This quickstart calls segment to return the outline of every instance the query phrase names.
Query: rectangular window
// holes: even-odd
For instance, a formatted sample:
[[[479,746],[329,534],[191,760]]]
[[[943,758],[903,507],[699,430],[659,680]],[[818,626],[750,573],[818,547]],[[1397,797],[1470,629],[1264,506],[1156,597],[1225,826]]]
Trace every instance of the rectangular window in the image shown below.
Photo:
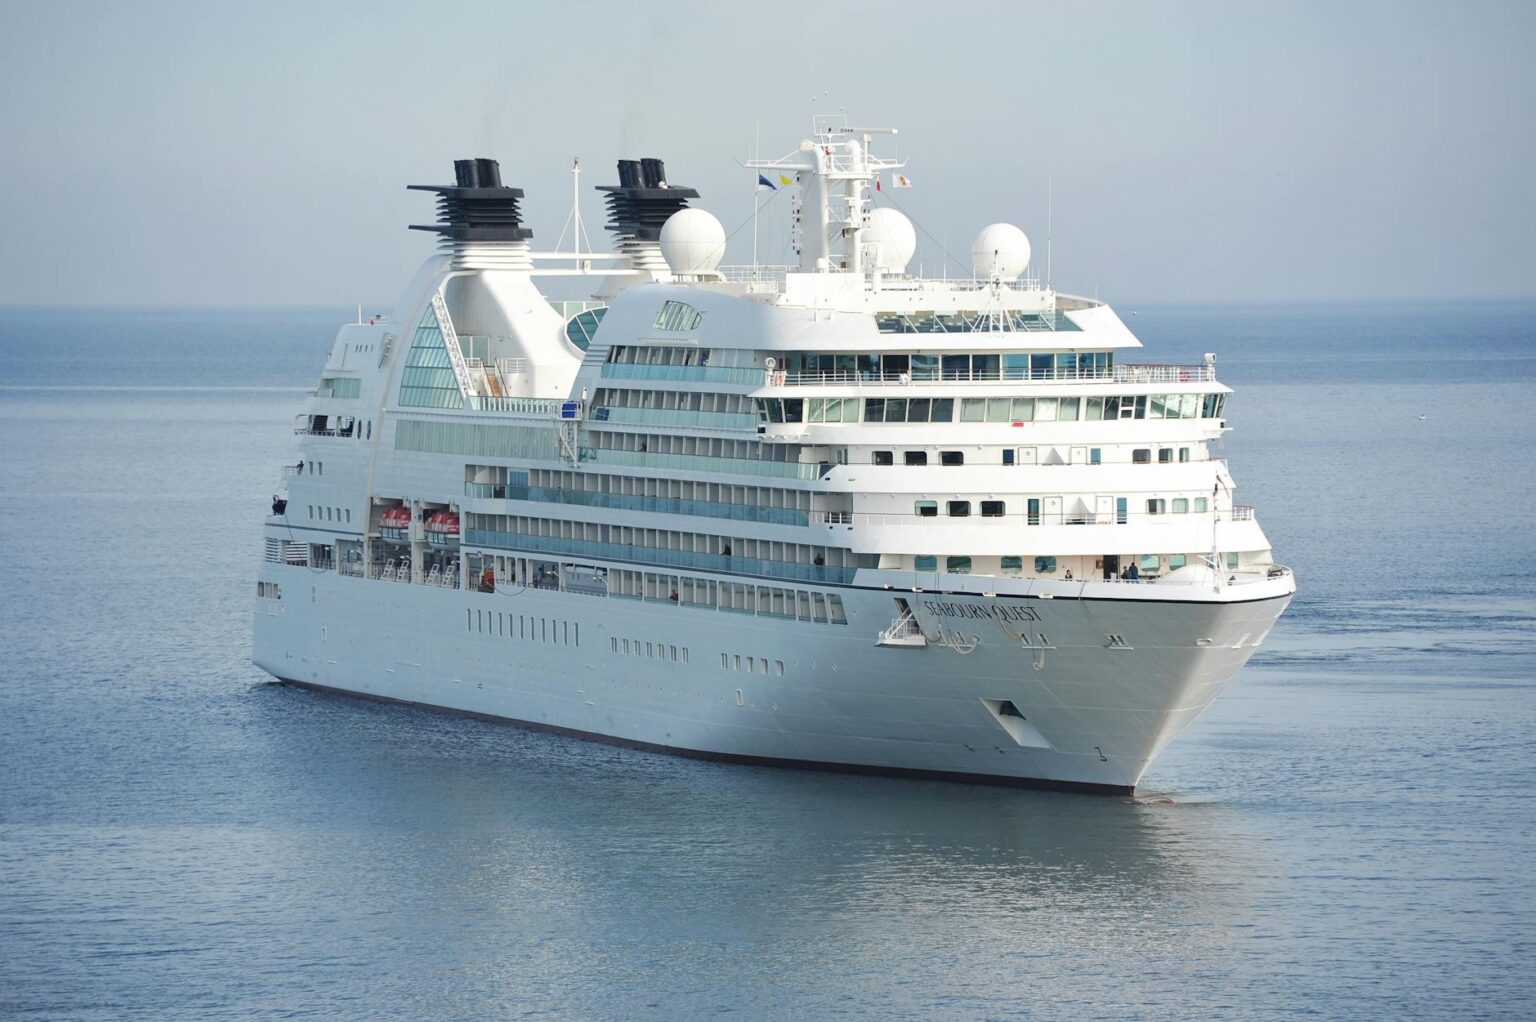
[[[952,398],[933,398],[931,402],[930,422],[949,422],[953,420],[953,408],[954,402]]]
[[[1191,449],[1187,447],[1182,447],[1178,449],[1178,461],[1181,463],[1188,463],[1191,459]]]
[[[1194,499],[1194,511],[1197,513],[1205,513],[1208,509],[1208,499],[1203,497]]]
[[[874,451],[872,454],[872,464],[879,466],[890,466],[894,464],[893,456],[893,452],[889,451]]]
[[[927,451],[906,451],[904,454],[904,463],[909,466],[922,466],[927,464]]]
[[[1173,463],[1173,455],[1174,453],[1172,448],[1160,448],[1158,452],[1158,460],[1160,464],[1168,464]]]
[[[964,456],[962,451],[943,451],[941,454],[941,464],[947,466],[956,466],[964,464]]]
[[[924,517],[937,517],[937,502],[930,500],[915,501],[914,508],[914,513],[919,516]]]
[[[1034,558],[1034,569],[1037,574],[1052,574],[1056,572],[1057,568],[1057,559],[1053,556],[1038,556]]]
[[[1188,498],[1175,498],[1172,502],[1172,512],[1176,514],[1184,514],[1189,512],[1189,502]]]
[[[1151,463],[1151,449],[1133,449],[1133,464],[1147,464]]]
[[[1026,520],[1028,525],[1039,525],[1041,521],[1041,502],[1039,498],[1028,498],[1027,503],[1027,516]]]
[[[947,503],[947,515],[954,517],[966,517],[970,515],[970,510],[971,506],[969,501],[961,500],[952,500]]]
[[[1011,573],[1018,573],[1022,572],[1023,560],[1021,556],[1003,556],[1001,559],[1001,568],[1004,572]]]
[[[1084,415],[1084,419],[1092,421],[1097,421],[1104,418],[1104,398],[1100,397],[1090,397],[1085,400]]]
[[[1225,554],[1227,568],[1230,570],[1236,570],[1239,565],[1239,554],[1235,552],[1230,552]]]
[[[1141,556],[1138,561],[1138,570],[1143,574],[1160,571],[1160,561],[1158,555],[1149,554]]]
[[[1116,516],[1116,524],[1126,524],[1128,520],[1128,498],[1122,497],[1115,498]]]
[[[971,572],[972,564],[971,558],[967,556],[950,556],[946,558],[946,569],[949,573],[962,574],[967,574]]]
[[[1150,515],[1159,515],[1165,513],[1165,499],[1148,499],[1146,502],[1147,513]]]
[[[1184,567],[1187,563],[1187,557],[1183,554],[1173,554],[1168,556],[1168,566],[1170,571],[1176,570]]]
[[[980,512],[983,517],[1001,517],[1005,515],[1005,502],[992,500],[981,501],[980,508]]]
[[[968,422],[980,422],[986,420],[986,398],[963,398],[961,404],[961,421]]]
[[[1058,398],[1036,398],[1034,411],[1035,421],[1056,421],[1058,417]]]
[[[1032,421],[1035,416],[1035,401],[1031,398],[1013,398],[1011,404],[1011,421]]]
[[[1100,465],[1102,462],[1101,453],[1101,449],[1096,447],[1089,450],[1089,465]]]
[[[937,561],[936,556],[927,556],[919,555],[914,558],[914,569],[918,571],[937,571]]]

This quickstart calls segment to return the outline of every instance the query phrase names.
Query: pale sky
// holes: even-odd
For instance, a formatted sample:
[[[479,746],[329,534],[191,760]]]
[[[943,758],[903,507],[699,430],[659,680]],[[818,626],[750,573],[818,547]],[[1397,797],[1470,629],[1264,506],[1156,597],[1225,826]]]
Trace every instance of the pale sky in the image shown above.
[[[388,305],[433,244],[405,226],[432,220],[431,200],[404,185],[451,181],[453,158],[497,157],[505,183],[520,186],[536,249],[553,246],[571,209],[571,158],[582,160],[583,212],[593,239],[607,248],[596,185],[616,183],[615,159],[661,156],[673,183],[692,186],[733,235],[728,263],[751,260],[752,150],[780,156],[807,134],[813,109],[845,110],[855,123],[893,125],[914,186],[895,197],[920,226],[918,259],[926,272],[966,273],[971,238],[988,222],[1017,222],[1030,236],[1043,272],[1049,180],[1053,197],[1053,278],[1058,289],[1121,301],[1536,296],[1536,3],[800,3],[796,2],[508,3],[71,3],[6,0],[0,21],[0,304]],[[763,261],[785,261],[787,200],[774,202],[759,219]]]

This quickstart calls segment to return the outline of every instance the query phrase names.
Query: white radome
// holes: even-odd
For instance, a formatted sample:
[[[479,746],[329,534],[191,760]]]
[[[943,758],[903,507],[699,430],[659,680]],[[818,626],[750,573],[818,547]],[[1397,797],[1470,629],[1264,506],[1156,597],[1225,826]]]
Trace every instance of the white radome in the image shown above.
[[[999,223],[987,226],[979,233],[972,245],[971,251],[974,273],[979,279],[1009,281],[1017,279],[1028,267],[1031,254],[1031,248],[1028,238],[1020,228],[1011,224]]]
[[[698,276],[715,274],[725,253],[726,237],[723,227],[717,218],[703,209],[685,208],[670,216],[660,230],[659,245],[662,254],[672,272],[679,276]]]
[[[879,207],[870,212],[863,234],[865,243],[875,247],[875,265],[882,273],[903,274],[916,249],[916,237],[914,225],[903,213],[888,207]]]

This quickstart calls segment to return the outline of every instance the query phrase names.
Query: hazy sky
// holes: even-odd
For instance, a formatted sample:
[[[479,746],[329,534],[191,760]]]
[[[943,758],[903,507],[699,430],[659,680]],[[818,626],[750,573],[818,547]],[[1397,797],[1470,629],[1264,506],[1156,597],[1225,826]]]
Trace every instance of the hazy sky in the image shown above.
[[[751,220],[753,174],[738,167],[759,137],[764,156],[786,153],[807,133],[814,101],[863,123],[895,125],[914,187],[897,198],[923,229],[917,259],[936,274],[947,250],[964,262],[977,229],[996,220],[1022,225],[1043,262],[1048,179],[1054,180],[1054,275],[1057,288],[1117,300],[1536,295],[1536,3],[798,3],[785,0],[627,3],[78,3],[5,1],[0,22],[0,303],[234,305],[389,303],[431,247],[431,237],[404,227],[431,220],[431,199],[403,186],[449,181],[454,157],[498,157],[506,183],[522,186],[536,247],[552,247],[570,210],[570,159],[583,159],[583,213],[599,241],[602,206],[592,185],[616,183],[616,157],[661,156],[673,183],[693,186],[730,231]],[[764,261],[784,261],[786,201],[775,202],[761,220]],[[751,226],[733,235],[730,263],[751,260]]]

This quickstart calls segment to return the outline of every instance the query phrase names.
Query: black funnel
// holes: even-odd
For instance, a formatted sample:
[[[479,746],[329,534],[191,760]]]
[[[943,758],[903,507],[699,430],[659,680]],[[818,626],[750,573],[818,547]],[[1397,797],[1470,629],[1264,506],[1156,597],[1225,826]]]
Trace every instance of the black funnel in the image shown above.
[[[606,193],[609,219],[607,228],[622,237],[627,236],[644,241],[658,240],[661,227],[671,215],[686,207],[689,199],[698,197],[698,192],[690,188],[667,185],[663,160],[655,158],[638,160],[618,160],[619,185],[613,186],[599,186],[597,190]]]
[[[519,205],[523,190],[502,186],[498,161],[486,158],[454,160],[455,184],[439,186],[413,185],[409,189],[431,191],[438,195],[438,222],[433,225],[411,225],[411,229],[436,232],[457,241],[522,241],[532,237],[532,232],[522,226]]]

